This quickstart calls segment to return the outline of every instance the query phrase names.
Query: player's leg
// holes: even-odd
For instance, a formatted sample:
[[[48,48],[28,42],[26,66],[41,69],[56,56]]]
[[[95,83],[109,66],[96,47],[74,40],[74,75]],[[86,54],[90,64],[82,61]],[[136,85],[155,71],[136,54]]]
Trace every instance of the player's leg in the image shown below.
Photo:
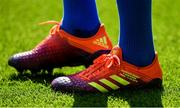
[[[107,53],[111,50],[112,46],[110,39],[109,39],[107,34],[103,25],[101,25],[97,14],[96,3],[95,5],[95,0],[64,0],[64,16],[62,22],[57,22],[51,21],[47,23],[54,23],[55,25],[51,30],[51,32],[48,37],[44,41],[37,45],[34,49],[27,52],[25,52],[13,55],[9,60],[9,65],[14,67],[19,71],[27,70],[28,69],[34,72],[37,72],[41,70],[41,69],[46,70],[52,71],[53,68],[67,66],[87,65],[91,64],[93,60],[102,54]]]
[[[98,29],[99,31],[100,23],[97,11],[96,6],[95,0],[63,0],[64,4],[64,16],[62,22],[61,29],[65,30],[65,31],[70,33],[76,36],[81,37],[88,37],[92,36],[97,33]]]
[[[149,85],[154,86],[161,86],[162,74],[161,68],[158,61],[157,54],[154,53],[154,49],[153,44],[151,26],[151,0],[117,0],[118,7],[120,15],[121,23],[121,32],[120,45],[113,48],[110,54],[104,55],[101,56],[94,61],[94,64],[85,70],[77,74],[71,75],[69,76],[56,78],[52,83],[53,90],[77,91],[102,92],[107,92],[112,90],[116,90],[121,88],[132,87],[140,87]]]
[[[117,0],[118,10],[119,8],[120,20],[120,39],[119,45],[122,49],[123,53],[123,59],[128,62],[137,66],[146,66],[151,64],[155,56],[154,46],[153,43],[151,21],[151,0]]]

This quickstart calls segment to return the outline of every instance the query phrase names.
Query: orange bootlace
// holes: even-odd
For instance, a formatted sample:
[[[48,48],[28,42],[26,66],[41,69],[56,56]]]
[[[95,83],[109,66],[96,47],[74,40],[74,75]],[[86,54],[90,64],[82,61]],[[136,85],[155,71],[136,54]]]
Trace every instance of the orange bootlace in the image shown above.
[[[53,35],[59,32],[60,24],[60,22],[51,20],[52,21],[47,21],[39,23],[39,25],[45,25],[52,24],[55,25],[51,28],[50,33],[52,35]]]
[[[43,25],[52,24],[54,25],[50,30],[49,34],[52,36],[57,36],[57,34],[59,34],[60,22],[56,21],[47,21],[39,23],[39,25]],[[49,38],[49,36],[46,38],[36,46],[34,50],[35,50],[40,46],[44,44]],[[58,35],[59,36],[62,38],[61,35]]]
[[[94,64],[92,65],[83,72],[80,74],[79,74],[81,77],[86,79],[89,80],[94,77],[97,76],[103,72],[106,72],[107,69],[109,69],[114,65],[120,65],[120,60],[118,56],[113,54],[110,54],[106,55],[108,54],[104,54],[100,56],[100,57],[93,61]]]

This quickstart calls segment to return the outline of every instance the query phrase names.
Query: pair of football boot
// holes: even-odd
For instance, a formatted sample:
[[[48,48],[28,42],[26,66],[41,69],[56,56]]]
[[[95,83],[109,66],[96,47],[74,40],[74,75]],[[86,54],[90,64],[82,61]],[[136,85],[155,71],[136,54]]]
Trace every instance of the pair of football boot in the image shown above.
[[[71,66],[86,65],[87,69],[72,75],[57,78],[52,81],[51,85],[54,90],[59,91],[78,91],[99,92],[108,92],[112,90],[117,90],[122,88],[133,87],[139,87],[148,85],[157,86],[161,86],[162,76],[162,72],[159,63],[158,59],[157,54],[152,64],[146,67],[138,67],[123,61],[122,55],[123,55],[121,48],[117,47],[112,48],[112,44],[106,32],[103,23],[100,27],[97,33],[93,36],[89,38],[79,38],[68,33],[60,28],[61,23],[52,21],[46,23],[55,24],[50,31],[49,36],[45,39],[33,49],[30,51],[25,52],[16,54],[11,57],[8,62],[9,65],[15,68],[20,72],[22,72],[25,70],[31,70],[33,73],[38,72],[41,70],[46,70],[51,73],[54,68],[66,66]]]

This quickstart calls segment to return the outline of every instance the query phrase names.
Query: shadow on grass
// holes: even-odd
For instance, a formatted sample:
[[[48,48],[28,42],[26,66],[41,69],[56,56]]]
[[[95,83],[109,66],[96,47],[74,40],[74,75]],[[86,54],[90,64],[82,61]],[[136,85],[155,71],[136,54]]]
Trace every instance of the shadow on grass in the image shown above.
[[[94,93],[96,94],[90,93],[74,93],[74,100],[73,107],[107,107],[108,105],[108,95],[106,94]]]
[[[23,74],[12,74],[9,79],[11,80],[24,81],[30,80],[35,83],[39,83],[49,86],[49,85],[52,81],[54,79],[60,76],[64,76],[64,74],[57,74],[53,75],[49,74],[42,73],[44,74],[35,74],[33,75],[29,73],[25,73]]]
[[[149,88],[144,88],[142,89],[134,89],[136,90],[130,89],[126,89],[109,93],[107,94],[93,94],[89,93],[85,94],[77,93],[79,94],[74,94],[74,107],[107,107],[109,103],[110,105],[108,106],[113,107],[124,107],[119,104],[115,103],[110,103],[111,101],[108,102],[108,97],[113,97],[113,99],[118,98],[119,100],[119,98],[125,101],[127,101],[131,108],[132,107],[163,107],[162,103],[161,96],[163,92],[163,89],[158,88],[154,89],[156,88],[147,89]]]
[[[128,104],[132,107],[163,107],[162,102],[162,101],[161,97],[163,92],[163,88],[142,88],[137,89],[132,89],[124,90],[117,92],[116,91],[113,95],[112,93],[112,96],[117,97],[119,97],[123,99],[128,102]]]

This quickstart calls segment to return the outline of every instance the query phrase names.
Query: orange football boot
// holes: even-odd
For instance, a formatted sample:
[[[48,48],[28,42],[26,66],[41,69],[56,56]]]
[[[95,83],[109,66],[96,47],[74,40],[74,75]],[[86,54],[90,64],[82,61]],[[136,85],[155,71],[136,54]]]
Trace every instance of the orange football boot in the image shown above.
[[[11,57],[10,58],[8,62],[9,65],[15,68],[19,71],[21,72],[24,70],[30,70],[34,72],[37,72],[41,70],[41,69],[50,71],[51,72],[53,68],[66,66],[70,66],[85,65],[87,66],[92,63],[93,60],[102,54],[107,53],[109,53],[112,48],[112,44],[105,30],[103,23],[100,27],[97,33],[93,36],[89,38],[79,38],[72,35],[68,33],[60,28],[61,23],[53,21],[47,21],[49,22],[41,23],[42,24],[55,24],[55,25],[50,31],[50,32],[49,36],[45,39],[33,49],[32,50],[21,53],[16,54]]]
[[[114,48],[113,48],[110,54],[104,54],[95,60],[93,65],[83,71],[80,72],[73,75],[63,77],[59,77],[53,80],[51,84],[52,88],[57,91],[57,90],[66,91],[77,91],[98,92],[102,92],[102,93],[120,89],[123,88],[127,88],[131,87],[135,88],[149,85],[157,87],[161,87],[162,81],[162,71],[159,63],[157,53],[152,64],[148,66],[144,67],[138,67],[128,63],[122,59],[122,52],[121,48],[117,47],[116,47]]]

